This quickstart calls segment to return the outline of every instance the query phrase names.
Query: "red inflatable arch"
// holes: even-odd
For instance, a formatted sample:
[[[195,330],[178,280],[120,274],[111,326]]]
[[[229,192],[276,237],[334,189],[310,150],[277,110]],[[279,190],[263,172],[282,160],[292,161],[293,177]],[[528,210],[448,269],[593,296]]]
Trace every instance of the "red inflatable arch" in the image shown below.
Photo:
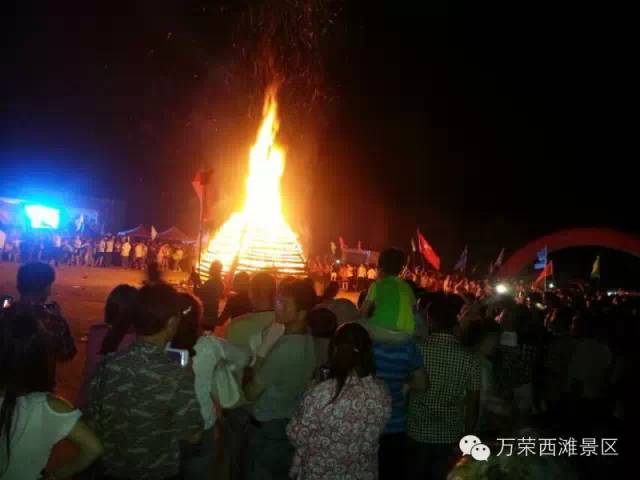
[[[549,253],[555,251],[572,247],[599,246],[621,251],[640,257],[640,237],[605,228],[577,228],[557,232],[541,237],[529,243],[508,258],[499,271],[499,275],[505,277],[515,277],[527,264],[533,264],[536,260],[536,254],[547,245]]]

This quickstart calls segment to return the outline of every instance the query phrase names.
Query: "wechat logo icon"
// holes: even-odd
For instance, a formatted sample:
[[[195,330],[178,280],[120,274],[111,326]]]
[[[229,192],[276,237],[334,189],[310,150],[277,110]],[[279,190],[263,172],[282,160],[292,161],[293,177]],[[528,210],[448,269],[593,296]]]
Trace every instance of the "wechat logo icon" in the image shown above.
[[[489,447],[481,442],[481,441],[477,436],[471,435],[467,435],[461,439],[459,443],[459,447],[461,451],[464,455],[471,455],[474,460],[479,461],[487,461],[491,455],[491,451]]]

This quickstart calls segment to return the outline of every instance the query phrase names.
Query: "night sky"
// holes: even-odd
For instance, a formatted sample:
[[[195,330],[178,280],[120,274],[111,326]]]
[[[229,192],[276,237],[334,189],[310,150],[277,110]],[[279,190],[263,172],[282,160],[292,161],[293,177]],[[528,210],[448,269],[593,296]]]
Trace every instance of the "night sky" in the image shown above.
[[[322,97],[311,116],[318,122],[298,122],[300,105],[309,93],[283,89],[281,140],[289,147],[284,191],[288,217],[296,228],[311,231],[313,251],[324,252],[329,240],[341,235],[352,245],[359,239],[375,249],[394,243],[406,249],[417,224],[441,254],[445,267],[453,263],[466,242],[470,248],[470,264],[482,268],[504,246],[511,251],[534,237],[563,227],[605,225],[640,234],[640,222],[635,211],[635,182],[621,148],[625,136],[619,111],[626,103],[626,50],[602,11],[561,10],[557,3],[487,2],[431,2],[418,8],[402,2],[308,2],[323,5],[332,17],[321,37]],[[189,232],[196,231],[197,205],[189,181],[200,165],[214,168],[217,221],[241,203],[247,153],[259,120],[260,83],[243,74],[239,59],[252,40],[241,21],[254,2],[136,1],[115,5],[111,2],[64,2],[66,6],[15,6],[15,16],[5,15],[5,70],[0,83],[4,98],[0,128],[1,190],[8,191],[27,186],[70,189],[75,192],[128,201],[127,224],[152,223],[163,229],[174,223]],[[588,273],[587,259],[600,251],[590,250],[565,262],[576,275]],[[612,264],[626,261],[611,253]],[[288,44],[282,50],[296,52]]]

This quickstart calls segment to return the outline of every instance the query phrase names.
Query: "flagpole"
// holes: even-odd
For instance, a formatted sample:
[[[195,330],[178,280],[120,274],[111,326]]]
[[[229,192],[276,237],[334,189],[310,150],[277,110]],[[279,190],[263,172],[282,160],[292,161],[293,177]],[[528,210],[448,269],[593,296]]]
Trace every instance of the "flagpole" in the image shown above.
[[[202,242],[203,234],[204,212],[204,207],[206,200],[207,189],[205,186],[203,189],[202,200],[200,206],[199,232],[198,239],[198,271],[200,268],[201,260]]]

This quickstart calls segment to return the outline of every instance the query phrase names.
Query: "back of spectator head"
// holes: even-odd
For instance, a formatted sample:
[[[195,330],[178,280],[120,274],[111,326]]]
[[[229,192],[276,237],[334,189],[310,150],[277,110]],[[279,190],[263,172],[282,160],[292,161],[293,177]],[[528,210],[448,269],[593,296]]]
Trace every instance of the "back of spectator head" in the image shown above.
[[[390,248],[383,251],[380,255],[378,265],[384,276],[398,276],[402,271],[406,263],[406,256],[401,250],[394,248]]]
[[[50,265],[38,262],[24,264],[18,271],[17,276],[17,287],[22,299],[30,299],[44,302],[50,294],[51,287],[55,280],[55,271]]]

